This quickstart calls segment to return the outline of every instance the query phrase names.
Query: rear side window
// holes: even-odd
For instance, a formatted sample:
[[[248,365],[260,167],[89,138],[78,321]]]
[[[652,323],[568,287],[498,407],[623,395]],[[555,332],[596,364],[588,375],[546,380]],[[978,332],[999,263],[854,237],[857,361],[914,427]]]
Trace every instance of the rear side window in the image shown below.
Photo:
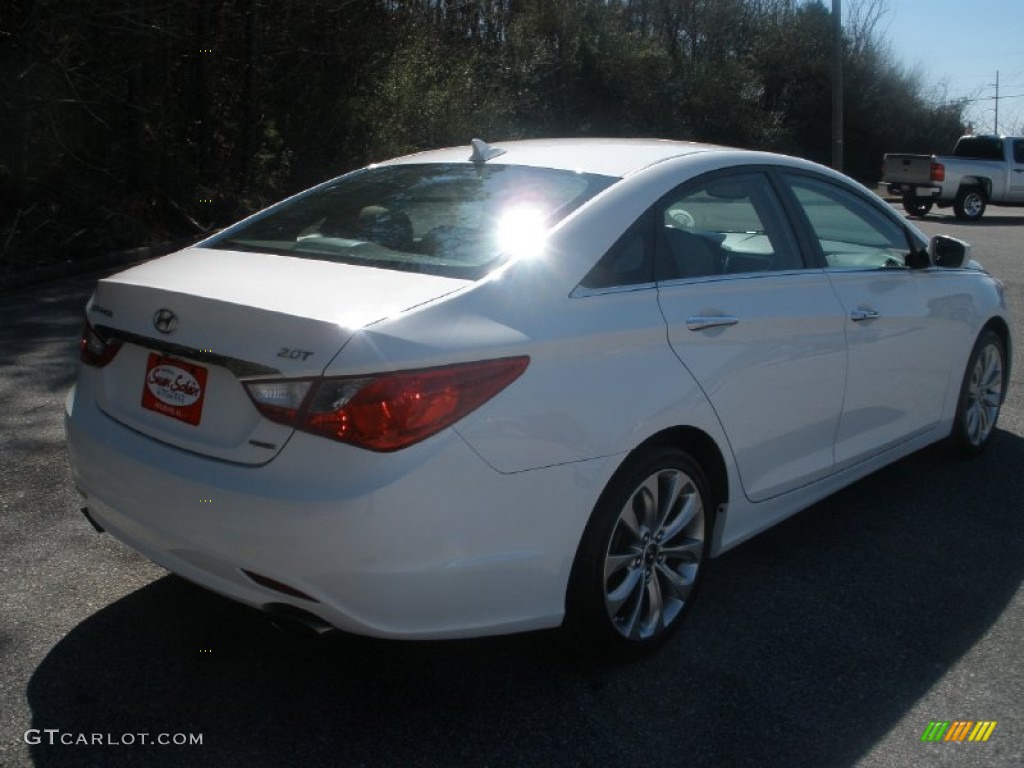
[[[508,165],[420,164],[371,168],[349,174],[278,205],[204,243],[204,247],[283,254],[296,257],[473,279],[481,277],[511,256],[537,242],[552,225],[618,179],[610,177],[541,168]]]
[[[649,212],[639,218],[616,242],[581,282],[582,286],[589,289],[600,289],[631,286],[653,283],[653,262],[650,245],[651,239],[651,213]]]
[[[1003,160],[1004,156],[1003,141],[997,137],[967,137],[959,139],[954,149],[954,156],[977,159]]]
[[[656,258],[658,280],[666,280],[800,269],[805,266],[787,225],[778,199],[766,175],[758,172],[728,175],[685,185],[662,201],[655,214],[657,225]]]

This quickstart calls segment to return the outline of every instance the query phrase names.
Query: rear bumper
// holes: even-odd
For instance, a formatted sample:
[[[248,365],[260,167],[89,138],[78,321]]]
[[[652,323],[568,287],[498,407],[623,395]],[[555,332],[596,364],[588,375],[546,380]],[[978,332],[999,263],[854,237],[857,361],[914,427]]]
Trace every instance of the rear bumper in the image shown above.
[[[896,183],[889,183],[888,186],[890,193],[907,197],[931,199],[937,199],[941,192],[941,187],[914,184]]]
[[[514,474],[499,474],[479,458],[451,429],[421,444],[393,454],[376,454],[297,432],[274,461],[261,467],[248,467],[204,458],[160,443],[112,421],[73,388],[67,399],[65,422],[73,477],[95,522],[130,547],[189,580],[251,606],[294,605],[347,632],[399,638],[462,637],[556,626],[561,622],[569,570],[588,515],[618,460],[607,458]],[[267,578],[306,595],[308,600],[265,585]]]

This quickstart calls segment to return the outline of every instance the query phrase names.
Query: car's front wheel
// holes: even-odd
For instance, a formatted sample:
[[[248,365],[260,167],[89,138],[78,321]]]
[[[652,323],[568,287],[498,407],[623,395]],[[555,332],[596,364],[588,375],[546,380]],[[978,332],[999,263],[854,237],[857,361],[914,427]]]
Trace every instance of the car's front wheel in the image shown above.
[[[991,439],[1005,395],[1006,361],[1006,350],[1002,338],[991,329],[985,329],[978,337],[969,359],[962,383],[952,434],[953,443],[963,454],[976,455],[983,451]]]
[[[600,498],[585,531],[572,570],[567,598],[565,629],[577,645],[596,655],[621,659],[642,655],[659,646],[678,628],[691,602],[707,557],[714,509],[708,482],[700,466],[685,452],[675,448],[658,446],[634,456],[619,469]]]

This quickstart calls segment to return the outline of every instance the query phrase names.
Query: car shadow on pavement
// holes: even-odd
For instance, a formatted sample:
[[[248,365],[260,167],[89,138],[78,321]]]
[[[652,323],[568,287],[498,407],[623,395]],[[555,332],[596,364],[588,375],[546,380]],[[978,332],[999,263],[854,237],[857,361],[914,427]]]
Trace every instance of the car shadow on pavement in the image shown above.
[[[38,665],[26,689],[34,728],[123,739],[122,734],[201,734],[202,746],[32,746],[35,766],[198,765],[231,766],[626,765],[807,766],[850,765],[872,748],[991,629],[1021,584],[1024,568],[1019,548],[1024,529],[1020,508],[1024,439],[999,430],[988,453],[970,462],[960,462],[941,447],[927,449],[875,474],[714,561],[683,631],[656,655],[627,665],[597,665],[577,658],[546,633],[459,642],[402,643],[336,635],[317,637],[280,632],[262,615],[172,577],[164,577],[98,611],[67,634]],[[905,740],[913,747],[927,722],[908,729]]]

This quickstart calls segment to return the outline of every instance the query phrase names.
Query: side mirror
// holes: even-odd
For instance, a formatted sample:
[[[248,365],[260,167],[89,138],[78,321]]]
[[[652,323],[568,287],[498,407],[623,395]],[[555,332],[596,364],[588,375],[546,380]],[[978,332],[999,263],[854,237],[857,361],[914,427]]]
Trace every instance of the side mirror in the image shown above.
[[[970,245],[964,241],[945,235],[937,235],[932,237],[929,243],[928,252],[932,263],[936,266],[947,268],[958,268],[963,266],[967,261],[970,251]]]
[[[905,259],[905,266],[912,270],[926,269],[932,265],[931,257],[927,248],[909,252]]]

